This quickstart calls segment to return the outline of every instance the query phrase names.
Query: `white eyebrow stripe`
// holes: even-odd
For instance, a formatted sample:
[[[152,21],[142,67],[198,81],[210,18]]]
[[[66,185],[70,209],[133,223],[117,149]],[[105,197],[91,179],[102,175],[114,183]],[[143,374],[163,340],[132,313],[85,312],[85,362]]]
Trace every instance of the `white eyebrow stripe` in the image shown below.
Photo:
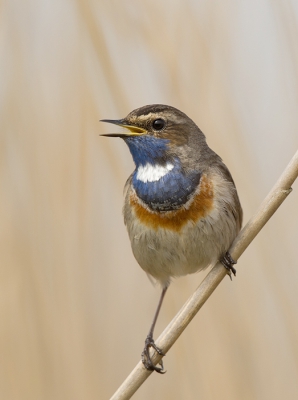
[[[153,182],[157,181],[167,174],[170,171],[174,168],[174,165],[168,162],[165,166],[157,165],[159,164],[153,165],[148,163],[144,166],[139,166],[137,170],[137,173],[136,178],[141,181],[145,183],[148,182]]]

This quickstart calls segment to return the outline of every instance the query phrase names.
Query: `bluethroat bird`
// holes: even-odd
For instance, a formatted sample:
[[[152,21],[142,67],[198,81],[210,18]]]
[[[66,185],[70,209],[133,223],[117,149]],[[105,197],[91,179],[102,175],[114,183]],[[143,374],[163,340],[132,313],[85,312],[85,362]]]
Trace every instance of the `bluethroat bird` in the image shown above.
[[[128,146],[134,161],[136,168],[127,181],[123,213],[134,256],[141,267],[149,276],[161,284],[162,290],[157,309],[147,337],[142,355],[143,364],[149,370],[154,370],[160,373],[164,373],[162,361],[159,368],[154,365],[149,352],[150,347],[163,356],[163,351],[156,346],[153,337],[153,332],[164,297],[172,278],[194,273],[214,264],[220,259],[230,277],[235,274],[234,261],[228,252],[229,247],[241,228],[242,220],[242,210],[234,182],[228,169],[219,156],[208,147],[205,136],[195,123],[186,115],[174,107],[156,104],[142,107],[133,111],[125,118],[118,120],[101,120],[126,128],[123,132],[102,135],[122,138]]]

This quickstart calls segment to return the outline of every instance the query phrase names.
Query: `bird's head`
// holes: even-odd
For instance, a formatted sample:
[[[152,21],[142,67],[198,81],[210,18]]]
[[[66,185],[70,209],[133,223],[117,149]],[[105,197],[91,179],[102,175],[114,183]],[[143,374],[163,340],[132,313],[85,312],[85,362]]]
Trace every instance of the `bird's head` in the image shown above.
[[[207,145],[203,134],[197,126],[186,114],[171,106],[155,104],[142,107],[133,111],[125,118],[118,120],[109,120],[105,119],[100,121],[111,123],[127,129],[128,130],[120,133],[113,133],[101,135],[111,137],[120,137],[125,141],[129,148],[135,163],[137,167],[149,164],[153,165],[157,164],[163,165],[170,161],[178,160],[187,167],[191,158],[194,162]]]

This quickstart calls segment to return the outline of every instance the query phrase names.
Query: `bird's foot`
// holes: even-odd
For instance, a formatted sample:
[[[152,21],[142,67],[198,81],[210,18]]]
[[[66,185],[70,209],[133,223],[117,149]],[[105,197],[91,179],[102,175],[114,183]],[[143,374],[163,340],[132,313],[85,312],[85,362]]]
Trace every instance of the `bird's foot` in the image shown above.
[[[150,354],[150,348],[153,348],[158,354],[163,356],[165,355],[160,348],[157,347],[152,336],[148,335],[145,341],[145,346],[141,356],[143,364],[147,370],[159,372],[158,373],[164,374],[166,371],[163,370],[163,363],[162,358],[159,362],[160,367],[155,366],[152,361]]]
[[[232,257],[229,252],[226,252],[226,253],[221,260],[220,260],[223,265],[227,270],[227,272],[231,280],[232,280],[232,272],[235,277],[236,275],[236,269],[232,266],[236,264],[237,264],[237,260],[236,262]]]

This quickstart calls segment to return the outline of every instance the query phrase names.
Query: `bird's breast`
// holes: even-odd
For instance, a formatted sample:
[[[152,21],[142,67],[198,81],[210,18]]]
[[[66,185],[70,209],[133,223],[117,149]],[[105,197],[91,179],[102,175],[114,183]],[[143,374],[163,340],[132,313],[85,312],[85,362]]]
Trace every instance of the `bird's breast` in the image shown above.
[[[178,232],[189,222],[196,224],[195,223],[202,218],[206,217],[212,210],[213,208],[214,191],[212,182],[207,176],[203,175],[200,180],[199,185],[190,198],[182,203],[179,208],[166,211],[151,210],[143,199],[139,197],[137,190],[131,190],[128,201],[137,219],[148,228],[155,229],[163,228]],[[175,185],[168,187],[168,192],[174,192]],[[161,194],[167,193],[164,189]],[[185,199],[188,199],[184,192]]]
[[[164,166],[156,165],[152,166],[150,164],[136,170],[132,178],[132,185],[137,195],[141,200],[150,210],[160,212],[170,211],[179,209],[188,202],[188,201],[195,192],[200,182],[201,174],[197,171],[193,171],[186,173],[181,172],[181,167],[178,163],[174,164],[168,163]]]

